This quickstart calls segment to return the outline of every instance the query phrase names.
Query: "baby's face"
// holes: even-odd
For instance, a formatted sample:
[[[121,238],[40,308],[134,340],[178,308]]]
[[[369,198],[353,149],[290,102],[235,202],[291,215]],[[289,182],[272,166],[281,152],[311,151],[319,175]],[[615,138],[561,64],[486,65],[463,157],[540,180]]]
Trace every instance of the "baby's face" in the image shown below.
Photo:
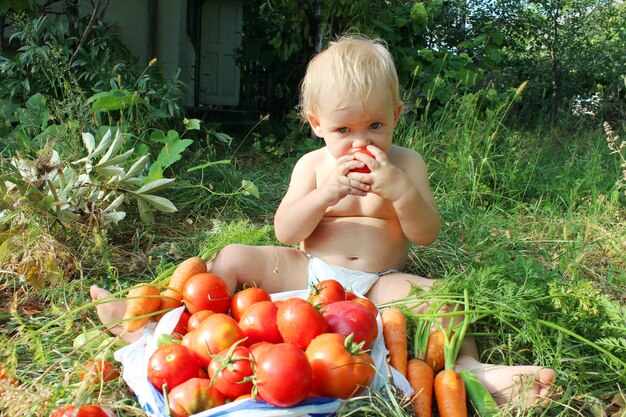
[[[392,145],[393,133],[402,109],[402,105],[394,101],[387,92],[373,91],[364,103],[359,97],[341,100],[333,96],[331,92],[325,91],[320,98],[320,109],[317,115],[309,115],[309,121],[316,135],[323,138],[328,149],[334,158],[338,158],[343,155],[350,154],[356,149],[364,148],[370,144],[375,146],[387,153]]]

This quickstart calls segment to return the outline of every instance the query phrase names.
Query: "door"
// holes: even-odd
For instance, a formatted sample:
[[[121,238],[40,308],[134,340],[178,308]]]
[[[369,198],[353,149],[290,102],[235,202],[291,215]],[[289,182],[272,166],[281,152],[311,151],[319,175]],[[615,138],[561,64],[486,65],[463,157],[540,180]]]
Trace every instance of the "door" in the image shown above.
[[[200,76],[200,105],[213,105],[234,106],[239,105],[240,71],[235,62],[235,49],[240,46],[242,27],[242,7],[239,0],[206,0],[202,6]]]

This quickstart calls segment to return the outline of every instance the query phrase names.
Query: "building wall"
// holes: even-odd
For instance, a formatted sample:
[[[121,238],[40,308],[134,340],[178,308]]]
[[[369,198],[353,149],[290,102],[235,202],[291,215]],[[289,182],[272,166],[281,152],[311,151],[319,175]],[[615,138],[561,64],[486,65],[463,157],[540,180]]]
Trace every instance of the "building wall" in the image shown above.
[[[115,23],[117,30],[122,41],[139,60],[140,65],[147,65],[152,58],[157,58],[157,62],[166,78],[172,78],[180,67],[179,80],[186,84],[185,92],[184,105],[193,106],[194,51],[186,31],[186,0],[155,0],[156,14],[156,33],[151,35],[150,14],[150,0],[112,0],[106,14],[106,19]],[[153,56],[149,56],[150,40],[152,36],[155,40]]]
[[[116,31],[121,40],[129,49],[134,56],[138,59],[139,65],[147,65],[152,57],[148,57],[149,33],[149,19],[148,6],[149,0],[112,0],[109,5],[105,15],[104,20],[113,23]]]
[[[179,80],[183,82],[187,87],[185,90],[184,105],[189,106],[193,106],[194,61],[195,57],[194,50],[186,29],[187,3],[185,0],[159,0],[158,5],[158,27],[159,32],[157,36],[158,41],[159,59],[162,60],[161,65],[166,77],[170,77],[174,75],[177,70],[180,69]]]

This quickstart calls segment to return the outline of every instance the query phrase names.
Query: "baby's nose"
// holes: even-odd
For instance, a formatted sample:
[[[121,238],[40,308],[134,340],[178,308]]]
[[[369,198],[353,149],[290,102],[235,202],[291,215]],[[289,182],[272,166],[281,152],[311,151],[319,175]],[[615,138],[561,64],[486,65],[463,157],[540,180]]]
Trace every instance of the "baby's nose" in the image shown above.
[[[355,138],[352,143],[352,147],[353,149],[366,148],[372,142],[363,136],[358,136],[360,137]]]

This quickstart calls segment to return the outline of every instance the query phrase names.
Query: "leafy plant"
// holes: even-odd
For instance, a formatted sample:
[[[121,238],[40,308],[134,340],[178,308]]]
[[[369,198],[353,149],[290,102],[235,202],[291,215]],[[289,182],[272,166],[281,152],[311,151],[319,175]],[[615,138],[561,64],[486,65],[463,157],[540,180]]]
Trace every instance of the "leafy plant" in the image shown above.
[[[175,73],[168,80],[163,76],[155,58],[144,68],[139,67],[136,60],[129,51],[115,36],[110,23],[98,21],[92,25],[86,17],[64,18],[45,13],[34,20],[22,13],[10,15],[9,24],[13,30],[12,40],[20,45],[15,56],[0,54],[0,71],[4,79],[0,86],[0,98],[21,107],[34,96],[41,96],[49,110],[49,125],[68,125],[49,129],[63,129],[63,139],[68,141],[78,133],[92,129],[94,125],[122,125],[125,131],[140,135],[154,127],[171,128],[184,116],[181,102],[183,85],[178,77],[180,72]],[[89,42],[78,42],[69,32],[86,31],[89,26]],[[10,125],[20,121],[9,120],[5,115],[5,124]]]
[[[180,70],[175,73],[171,79],[165,80],[156,68],[156,58],[151,60],[145,70],[137,76],[131,72],[125,74],[117,73],[116,77],[110,80],[110,89],[94,93],[86,102],[91,105],[93,110],[99,117],[101,124],[111,125],[118,123],[133,127],[138,130],[161,123],[169,123],[170,119],[175,119],[181,117],[183,112],[180,102],[182,98],[182,83],[178,78]]]
[[[154,222],[154,210],[171,213],[177,209],[168,199],[154,194],[171,186],[174,179],[166,178],[153,178],[149,181],[140,175],[149,162],[149,155],[142,155],[130,165],[131,158],[134,154],[134,148],[124,151],[124,136],[119,129],[114,132],[108,128],[98,142],[91,133],[83,133],[82,138],[88,155],[70,163],[63,163],[58,154],[50,145],[43,149],[38,159],[33,160],[15,157],[6,168],[9,172],[3,176],[4,184],[2,189],[6,208],[0,217],[0,224],[7,224],[33,212],[51,216],[67,229],[77,225],[97,229],[120,221],[127,215],[120,209],[132,198],[136,200],[142,220],[147,223]],[[17,215],[21,209],[26,209],[21,216]]]

